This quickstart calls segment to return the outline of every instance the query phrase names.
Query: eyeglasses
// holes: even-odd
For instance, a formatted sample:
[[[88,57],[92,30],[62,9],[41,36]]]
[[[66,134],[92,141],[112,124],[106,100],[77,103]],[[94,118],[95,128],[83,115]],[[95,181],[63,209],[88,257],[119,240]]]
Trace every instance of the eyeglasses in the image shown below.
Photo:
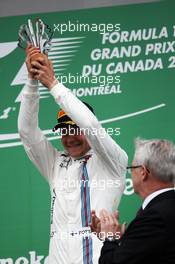
[[[134,166],[128,166],[126,167],[127,171],[127,172],[131,174],[132,173],[132,169],[140,168],[141,167],[145,167],[145,168],[148,174],[149,172],[150,174],[150,170],[146,167],[143,165],[138,165]]]
[[[131,173],[132,172],[132,168],[133,169],[139,168],[144,166],[142,165],[138,165],[136,166],[127,166],[126,168],[128,173]]]

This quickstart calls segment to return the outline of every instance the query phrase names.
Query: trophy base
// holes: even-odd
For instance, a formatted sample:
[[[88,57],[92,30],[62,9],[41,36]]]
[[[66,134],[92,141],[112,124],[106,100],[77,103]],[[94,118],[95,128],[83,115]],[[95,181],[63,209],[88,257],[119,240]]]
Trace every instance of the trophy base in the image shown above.
[[[40,59],[44,60],[43,59],[45,60],[45,56],[47,56],[42,53],[36,53],[38,54],[33,54],[35,55],[31,56],[31,62],[40,60]]]

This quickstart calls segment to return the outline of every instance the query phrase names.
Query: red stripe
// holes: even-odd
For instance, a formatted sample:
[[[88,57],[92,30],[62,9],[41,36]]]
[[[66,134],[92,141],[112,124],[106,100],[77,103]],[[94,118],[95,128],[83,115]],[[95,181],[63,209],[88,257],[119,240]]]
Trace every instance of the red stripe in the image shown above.
[[[87,236],[86,239],[86,252],[87,260],[87,264],[89,264],[89,240]]]
[[[86,188],[84,184],[84,207],[85,215],[86,227],[88,227],[88,215],[87,210],[86,197]],[[83,173],[83,178],[82,176],[83,180],[85,180],[84,175]]]
[[[87,210],[86,195],[86,188],[84,184],[84,209],[85,213],[86,227],[88,227],[88,215]],[[86,252],[87,260],[87,264],[89,264],[89,240],[87,236],[86,239]],[[85,180],[84,173],[82,176],[83,180]]]

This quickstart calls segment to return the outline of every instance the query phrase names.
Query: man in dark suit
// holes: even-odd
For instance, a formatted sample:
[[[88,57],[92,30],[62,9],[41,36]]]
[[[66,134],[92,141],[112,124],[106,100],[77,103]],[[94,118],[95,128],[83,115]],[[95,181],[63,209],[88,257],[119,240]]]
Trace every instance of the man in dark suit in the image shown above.
[[[102,233],[104,236],[104,243],[99,261],[99,264],[146,264],[150,263],[159,264],[166,264],[175,263],[175,192],[174,188],[175,176],[175,146],[170,142],[166,140],[144,140],[136,139],[136,148],[132,166],[130,167],[132,170],[132,177],[134,190],[143,200],[143,205],[124,233],[118,221],[118,213],[110,214],[105,210],[100,211],[99,219],[96,215],[94,210],[92,212],[92,231],[97,232],[99,237]]]

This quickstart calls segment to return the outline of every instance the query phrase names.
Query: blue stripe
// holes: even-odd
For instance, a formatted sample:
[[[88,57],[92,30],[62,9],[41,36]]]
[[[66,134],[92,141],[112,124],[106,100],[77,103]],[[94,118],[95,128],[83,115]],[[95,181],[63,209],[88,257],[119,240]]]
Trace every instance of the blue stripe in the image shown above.
[[[87,239],[83,238],[83,264],[87,264],[87,260],[86,251],[86,240]]]
[[[91,237],[89,237],[89,264],[93,264],[93,242]]]

